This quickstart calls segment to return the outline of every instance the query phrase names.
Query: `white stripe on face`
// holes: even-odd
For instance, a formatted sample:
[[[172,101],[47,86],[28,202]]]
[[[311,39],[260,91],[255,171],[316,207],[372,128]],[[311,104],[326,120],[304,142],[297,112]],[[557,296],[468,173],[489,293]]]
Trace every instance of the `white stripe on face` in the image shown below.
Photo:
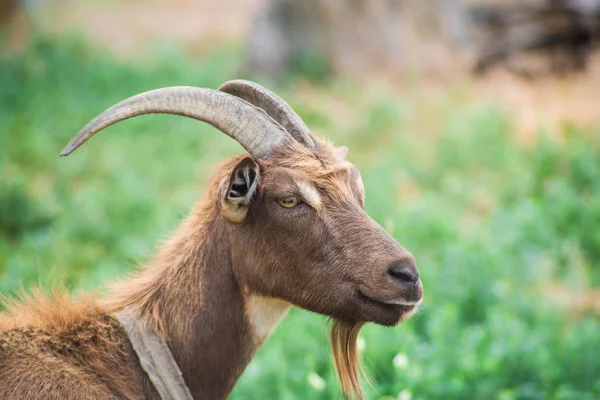
[[[301,181],[297,181],[296,183],[303,199],[311,206],[318,211],[322,207],[321,197],[316,189],[309,184]]]

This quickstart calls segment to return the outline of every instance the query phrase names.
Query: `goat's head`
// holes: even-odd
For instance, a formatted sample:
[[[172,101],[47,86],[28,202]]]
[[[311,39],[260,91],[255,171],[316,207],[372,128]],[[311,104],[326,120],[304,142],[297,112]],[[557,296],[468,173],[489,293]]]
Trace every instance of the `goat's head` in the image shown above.
[[[422,298],[422,288],[414,258],[363,211],[364,191],[359,171],[344,159],[344,152],[316,139],[316,149],[310,150],[298,144],[282,146],[272,152],[268,159],[256,161],[250,157],[243,157],[231,170],[231,175],[222,181],[220,197],[222,215],[234,224],[230,230],[231,242],[236,244],[232,254],[235,275],[253,293],[284,299],[300,307],[351,323],[371,321],[386,325],[394,325],[411,313]]]
[[[298,115],[278,96],[256,84],[245,81],[231,81],[222,86],[219,91],[186,87],[160,89],[135,96],[111,108],[88,124],[66,147],[61,155],[67,155],[101,129],[121,120],[148,113],[169,113],[187,116],[210,123],[238,141],[250,154],[226,163],[227,171],[221,171],[217,202],[222,216],[226,219],[234,274],[240,286],[254,294],[282,299],[305,309],[332,317],[335,321],[332,337],[338,370],[346,391],[359,390],[354,364],[355,351],[352,341],[362,323],[373,322],[389,326],[394,325],[411,315],[422,299],[423,291],[413,256],[363,211],[364,189],[359,172],[346,158],[346,148],[337,148],[313,136]]]

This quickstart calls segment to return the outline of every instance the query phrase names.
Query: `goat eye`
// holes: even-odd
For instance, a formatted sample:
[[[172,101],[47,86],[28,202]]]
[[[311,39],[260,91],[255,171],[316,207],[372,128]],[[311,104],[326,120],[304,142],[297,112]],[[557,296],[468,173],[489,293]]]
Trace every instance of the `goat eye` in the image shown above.
[[[278,200],[279,205],[285,208],[292,208],[298,205],[300,203],[299,202],[298,198],[294,196],[290,196],[290,197],[283,198]]]

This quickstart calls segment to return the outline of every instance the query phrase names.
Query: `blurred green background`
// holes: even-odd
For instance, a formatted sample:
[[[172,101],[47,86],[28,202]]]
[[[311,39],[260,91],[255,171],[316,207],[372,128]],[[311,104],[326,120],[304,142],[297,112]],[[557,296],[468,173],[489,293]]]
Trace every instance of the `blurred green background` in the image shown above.
[[[373,383],[365,386],[367,399],[598,399],[600,395],[600,210],[600,124],[563,123],[551,132],[539,127],[523,141],[516,107],[474,97],[477,83],[463,77],[432,89],[428,75],[410,71],[401,76],[402,84],[390,84],[386,79],[318,78],[301,69],[276,82],[248,74],[240,67],[245,49],[240,40],[230,40],[195,54],[176,44],[162,45],[141,55],[123,58],[77,30],[50,34],[37,26],[52,17],[37,15],[18,48],[0,54],[0,293],[7,294],[38,284],[44,287],[63,284],[72,290],[96,290],[126,273],[134,264],[147,258],[203,194],[203,189],[217,162],[242,152],[241,147],[209,126],[172,116],[149,116],[128,121],[111,128],[68,158],[59,160],[59,151],[80,128],[103,109],[131,95],[161,86],[186,85],[215,88],[226,80],[247,76],[271,87],[294,107],[314,132],[350,149],[350,158],[363,173],[367,211],[417,258],[426,292],[422,309],[414,318],[393,329],[370,325],[362,329],[360,346]],[[341,397],[329,353],[326,319],[295,308],[276,330],[246,370],[230,398],[235,399],[329,399]]]

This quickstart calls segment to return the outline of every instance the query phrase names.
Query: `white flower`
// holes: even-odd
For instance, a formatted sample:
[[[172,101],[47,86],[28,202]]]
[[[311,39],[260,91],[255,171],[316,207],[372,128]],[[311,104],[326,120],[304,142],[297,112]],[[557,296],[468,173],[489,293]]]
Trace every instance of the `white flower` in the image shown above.
[[[357,348],[359,352],[363,352],[366,347],[366,343],[365,339],[361,336],[358,336],[357,341]]]
[[[410,390],[406,389],[399,393],[396,399],[399,400],[411,400],[412,396],[412,394]]]
[[[407,368],[409,364],[409,360],[405,353],[398,353],[393,359],[393,365],[398,369],[403,370]]]
[[[326,384],[325,380],[322,378],[317,374],[313,372],[310,372],[307,377],[308,382],[311,387],[316,391],[320,392],[321,391],[325,388]]]

